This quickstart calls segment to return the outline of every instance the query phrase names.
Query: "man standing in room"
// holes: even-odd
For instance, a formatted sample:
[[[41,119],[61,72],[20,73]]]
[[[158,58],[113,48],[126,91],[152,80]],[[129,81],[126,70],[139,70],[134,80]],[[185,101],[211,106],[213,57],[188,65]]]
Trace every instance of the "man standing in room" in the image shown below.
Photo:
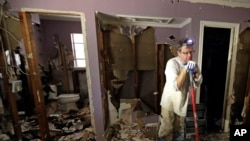
[[[192,73],[194,86],[197,88],[201,84],[202,80],[202,76],[199,68],[196,62],[192,61],[192,56],[194,51],[193,48],[193,41],[189,39],[185,39],[178,42],[178,47],[177,56],[171,59],[167,62],[165,70],[166,82],[164,87],[160,104],[161,106],[160,124],[158,134],[158,141],[179,141],[184,140],[183,135],[183,129],[184,119],[186,115],[189,96],[190,77],[189,73]]]

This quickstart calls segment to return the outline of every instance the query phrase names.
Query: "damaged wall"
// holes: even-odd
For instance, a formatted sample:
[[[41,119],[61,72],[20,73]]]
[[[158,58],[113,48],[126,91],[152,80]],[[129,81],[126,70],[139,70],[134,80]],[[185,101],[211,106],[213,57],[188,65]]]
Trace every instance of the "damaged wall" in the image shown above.
[[[41,44],[40,52],[38,53],[41,60],[44,64],[40,64],[43,65],[48,71],[48,61],[56,56],[58,51],[55,46],[54,44],[53,37],[56,33],[57,34],[59,38],[59,40],[65,47],[70,52],[72,52],[71,39],[70,34],[73,33],[81,33],[81,23],[79,22],[68,21],[52,20],[41,20],[40,28],[40,32],[41,36],[39,42],[38,40],[38,44]],[[52,72],[53,82],[57,83],[62,81],[63,85],[63,89],[62,91],[66,92],[66,83],[64,79],[64,71],[53,68],[52,67]],[[73,92],[73,84],[72,75],[71,71],[68,71],[68,78],[70,86],[69,88],[69,92]]]
[[[249,57],[250,51],[250,29],[248,26],[245,30],[240,33],[239,37],[239,41],[237,51],[236,65],[234,86],[233,84],[234,90],[233,97],[234,103],[232,104],[231,111],[231,120],[232,124],[237,124],[237,122],[243,122],[243,117],[248,119],[244,119],[249,123],[250,119],[249,111],[249,100],[248,102],[244,101],[245,97],[249,99],[248,89],[246,88],[249,88],[249,81],[250,81],[248,76],[250,75],[249,73],[250,67],[250,55]],[[242,115],[244,114],[245,116]]]
[[[8,0],[11,9],[18,10],[29,7],[30,8],[53,9],[67,11],[75,11],[84,12],[86,16],[86,23],[87,43],[88,47],[90,76],[91,86],[91,90],[93,94],[93,101],[95,124],[99,126],[96,129],[98,139],[102,141],[103,130],[104,130],[102,106],[102,102],[100,76],[98,55],[97,42],[95,19],[94,14],[96,10],[105,12],[110,13],[125,14],[136,15],[155,16],[172,17],[188,17],[192,18],[191,29],[191,35],[196,41],[195,49],[198,53],[198,44],[200,25],[200,21],[204,20],[209,21],[219,21],[224,22],[239,23],[241,31],[245,29],[249,24],[245,21],[249,20],[250,9],[244,8],[234,8],[225,6],[221,6],[209,4],[190,3],[181,1],[178,3],[171,3],[171,1],[163,0],[137,0],[119,1],[115,0],[103,1],[98,0],[86,1],[77,0],[73,2],[66,0],[55,1],[45,0],[20,1],[14,0]],[[197,56],[194,56],[194,58],[197,62]],[[57,5],[59,1],[60,5]]]
[[[107,83],[108,87],[106,88],[109,93],[105,93],[111,95],[111,101],[115,108],[118,113],[121,104],[120,101],[122,99],[138,99],[140,100],[149,104],[151,108],[151,112],[155,111],[154,105],[150,105],[153,103],[146,100],[145,97],[151,96],[150,100],[155,97],[152,97],[155,90],[154,84],[155,56],[154,49],[155,51],[156,42],[154,39],[154,29],[151,27],[149,27],[136,34],[131,34],[128,36],[120,33],[116,33],[108,30],[104,32],[104,50],[101,52],[106,52],[104,56],[102,56],[106,61],[104,66],[106,67],[107,80],[103,83]],[[145,112],[150,112],[150,108],[145,109]],[[113,114],[117,116],[117,114]]]
[[[4,17],[2,18],[1,29],[1,33],[2,33],[1,35],[3,36],[4,46],[5,49],[13,49],[17,46],[23,43],[21,42],[22,36],[22,34],[20,25],[20,21],[17,19],[9,17]]]
[[[160,110],[159,102],[163,85],[165,81],[160,79],[164,78],[163,74],[166,61],[175,55],[171,54],[170,48],[167,44],[159,46],[155,38],[155,27],[148,27],[144,29],[142,28],[138,33],[132,25],[129,34],[124,33],[123,27],[107,25],[102,25],[104,29],[100,29],[103,35],[103,44],[99,47],[101,62],[102,67],[101,74],[103,79],[102,83],[105,90],[103,95],[108,99],[103,101],[103,104],[108,106],[105,114],[110,117],[105,118],[107,124],[109,125],[121,119],[131,122],[133,115],[134,113],[137,118],[138,111],[143,118],[154,114],[157,115]],[[127,31],[130,28],[126,27]]]

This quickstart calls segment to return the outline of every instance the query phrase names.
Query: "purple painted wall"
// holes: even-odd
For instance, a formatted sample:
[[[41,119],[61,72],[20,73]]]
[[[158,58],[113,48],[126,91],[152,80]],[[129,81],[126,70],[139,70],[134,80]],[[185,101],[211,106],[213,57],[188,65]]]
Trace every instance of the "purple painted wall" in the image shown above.
[[[60,42],[69,50],[72,51],[71,39],[70,34],[73,33],[82,33],[81,24],[81,22],[67,21],[45,20],[41,20],[41,30],[43,35],[42,38],[43,41],[40,43],[44,44],[42,45],[40,50],[43,55],[43,62],[47,64],[41,64],[44,65],[48,70],[47,66],[48,67],[47,61],[51,58],[56,56],[56,53],[59,51],[54,47],[54,43],[53,38],[54,34],[57,34]],[[65,87],[62,88],[67,88],[66,87],[66,82],[63,81],[64,75],[64,71],[60,70],[55,70],[51,73],[53,74],[53,78],[55,82],[62,82]],[[71,73],[69,73],[69,79],[70,87],[69,92],[73,92],[73,83]],[[67,91],[64,89],[63,89],[63,91]]]
[[[81,24],[80,22],[63,21],[47,20],[41,20],[41,26],[43,33],[43,41],[44,45],[42,50],[47,53],[43,55],[46,55],[46,58],[50,58],[55,56],[57,51],[55,47],[54,46],[53,35],[56,34],[58,35],[59,39],[60,42],[65,45],[65,47],[69,49],[69,50],[73,50],[71,48],[71,41],[70,34],[73,33],[82,33]]]
[[[192,18],[192,22],[190,28],[192,29],[190,34],[192,38],[196,40],[197,42],[196,46],[198,46],[200,22],[202,20],[225,22],[240,23],[240,32],[249,25],[245,21],[250,19],[250,9],[242,8],[233,8],[229,7],[206,4],[194,4],[187,2],[171,3],[170,0],[103,0],[76,0],[72,1],[68,0],[21,0],[8,0],[11,9],[18,10],[21,8],[33,8],[53,10],[73,11],[84,12],[86,16],[86,24],[87,42],[90,65],[91,84],[93,97],[95,125],[96,125],[97,140],[102,141],[103,127],[102,100],[100,87],[100,83],[99,66],[98,59],[97,44],[95,24],[95,11],[98,11],[106,13],[123,14],[136,15],[168,17],[172,16],[175,17],[188,17]]]
[[[160,27],[162,28],[157,27],[159,28],[155,28],[155,33],[156,41],[158,44],[162,44],[167,43],[171,44],[171,42],[169,42],[168,37],[172,35],[173,35],[177,38],[180,38],[181,30],[183,29],[175,28],[168,28]]]

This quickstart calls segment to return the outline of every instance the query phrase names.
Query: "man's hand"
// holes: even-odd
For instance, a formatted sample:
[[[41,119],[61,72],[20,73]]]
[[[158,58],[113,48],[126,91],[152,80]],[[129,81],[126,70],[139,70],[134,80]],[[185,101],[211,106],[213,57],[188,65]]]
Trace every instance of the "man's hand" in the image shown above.
[[[196,71],[196,62],[192,61],[188,61],[186,65],[185,66],[186,70],[189,72],[195,73]]]

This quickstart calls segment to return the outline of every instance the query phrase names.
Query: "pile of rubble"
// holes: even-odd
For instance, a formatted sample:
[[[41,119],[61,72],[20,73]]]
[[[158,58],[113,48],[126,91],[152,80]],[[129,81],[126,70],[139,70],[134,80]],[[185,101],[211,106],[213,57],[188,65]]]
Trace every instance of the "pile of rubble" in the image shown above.
[[[92,127],[91,126],[91,122],[90,111],[88,107],[76,111],[74,110],[70,110],[69,112],[65,113],[52,114],[48,116],[48,121],[50,136],[50,141],[95,141],[95,135]],[[31,117],[24,117],[20,119],[20,123],[22,131],[23,141],[40,141],[39,136],[39,132],[38,119],[35,115]],[[7,121],[9,122],[2,123],[2,128],[0,131],[0,137],[1,141],[11,141],[11,137],[12,139],[14,135],[14,132],[13,127],[11,121]]]
[[[83,138],[87,141],[89,140],[90,141],[94,140],[94,133],[92,128],[91,127],[91,121],[90,112],[89,108],[84,108],[77,111],[73,110],[71,110],[67,113],[61,114],[54,114],[50,115],[48,119],[51,138],[52,136],[54,141],[76,141],[80,139],[83,140]]]
[[[158,124],[156,123],[149,123],[145,124],[141,122],[139,123],[129,123],[121,120],[110,126],[105,132],[105,136],[104,134],[105,140],[106,141],[155,141],[157,137],[157,132]]]

